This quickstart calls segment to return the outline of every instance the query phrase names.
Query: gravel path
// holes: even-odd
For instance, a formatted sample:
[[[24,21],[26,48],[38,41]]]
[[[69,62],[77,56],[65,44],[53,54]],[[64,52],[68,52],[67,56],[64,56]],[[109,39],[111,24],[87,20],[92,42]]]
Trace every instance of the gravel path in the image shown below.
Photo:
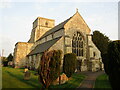
[[[92,89],[94,86],[95,81],[98,76],[104,73],[104,71],[101,71],[97,72],[80,72],[80,74],[83,74],[87,76],[85,79],[86,80],[83,80],[79,87],[76,88],[78,89],[83,89],[88,88],[92,90]]]

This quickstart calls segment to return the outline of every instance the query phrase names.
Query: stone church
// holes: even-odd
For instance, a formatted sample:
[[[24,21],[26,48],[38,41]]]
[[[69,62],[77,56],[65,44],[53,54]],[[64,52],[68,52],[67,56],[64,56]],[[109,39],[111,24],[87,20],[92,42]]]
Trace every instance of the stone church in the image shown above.
[[[29,68],[33,68],[38,69],[42,54],[45,50],[62,50],[63,54],[62,56],[67,53],[75,53],[77,56],[77,64],[76,71],[95,71],[102,70],[103,68],[103,64],[101,58],[101,53],[92,41],[91,33],[90,35],[91,30],[90,29],[86,23],[77,10],[75,14],[71,17],[59,24],[55,26],[55,21],[56,20],[39,17],[33,22],[33,27],[30,38],[28,42],[17,42],[15,46],[14,53],[14,63],[16,68],[18,67],[22,67],[26,66]],[[63,60],[62,61],[63,63]]]

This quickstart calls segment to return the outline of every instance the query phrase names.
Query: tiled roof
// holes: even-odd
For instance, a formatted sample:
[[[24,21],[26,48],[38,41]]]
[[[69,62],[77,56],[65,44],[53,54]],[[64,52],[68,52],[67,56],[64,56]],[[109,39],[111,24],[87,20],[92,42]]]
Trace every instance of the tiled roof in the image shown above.
[[[58,41],[61,37],[56,38],[54,39],[41,44],[37,45],[34,50],[33,50],[27,55],[30,56],[28,55],[32,55],[36,54],[41,53],[48,49]]]

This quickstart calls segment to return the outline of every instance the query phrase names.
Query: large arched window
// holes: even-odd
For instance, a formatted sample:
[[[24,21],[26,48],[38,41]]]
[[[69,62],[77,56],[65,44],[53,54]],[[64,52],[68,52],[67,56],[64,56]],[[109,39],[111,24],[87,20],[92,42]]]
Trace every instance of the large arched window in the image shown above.
[[[80,32],[76,32],[73,36],[72,43],[72,52],[76,54],[78,56],[83,56],[83,37]]]

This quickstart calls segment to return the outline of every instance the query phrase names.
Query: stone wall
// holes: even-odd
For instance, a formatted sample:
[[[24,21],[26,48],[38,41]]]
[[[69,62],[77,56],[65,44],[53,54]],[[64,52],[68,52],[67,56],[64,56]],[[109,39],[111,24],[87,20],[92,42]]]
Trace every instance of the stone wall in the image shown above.
[[[86,34],[90,33],[90,29],[89,28],[84,21],[81,16],[77,13],[65,24],[65,27],[64,25],[65,31],[64,30],[65,34],[65,48],[64,46],[65,50],[65,53],[72,53],[72,42],[73,36],[76,32],[80,32],[84,40],[83,43],[83,56],[77,56],[77,61],[78,59],[81,63],[80,66],[76,66],[78,67],[82,70],[79,71],[87,71],[87,61],[84,60],[88,60],[86,58],[86,53],[87,43],[87,39]]]
[[[90,35],[86,36],[88,37],[88,41],[89,53],[89,65],[88,70],[92,71],[95,72],[93,71],[103,70],[103,65],[101,57],[101,53],[97,47],[95,45],[92,40],[92,36]]]
[[[39,17],[33,22],[33,28],[31,33],[30,40],[27,42],[32,42],[32,43],[38,40],[43,34],[49,30],[54,27],[55,23],[56,22],[52,19],[50,19]]]
[[[65,53],[71,53],[72,51],[72,38],[74,34],[74,33],[79,32],[81,33],[84,39],[83,57],[77,57],[77,59],[81,61],[81,71],[86,71],[91,69],[91,71],[97,71],[97,69],[100,69],[101,61],[100,61],[96,59],[101,59],[100,51],[99,51],[92,41],[91,36],[89,35],[90,36],[86,36],[91,33],[89,32],[91,31],[90,29],[85,22],[78,12],[76,12],[76,14],[66,23],[64,27],[65,29],[65,45],[64,50],[65,48]],[[94,60],[91,64],[89,60],[90,60],[93,59],[94,59]]]
[[[81,16],[77,11],[72,18],[66,23],[64,27],[65,27],[65,30],[69,30],[70,28],[74,28],[79,29],[82,33],[89,34],[91,30],[90,29],[85,22]]]
[[[29,52],[30,54],[31,48],[33,45],[33,43],[19,42],[15,45],[14,54],[14,63],[16,67],[22,67],[26,65],[26,57],[28,54]]]
[[[62,50],[64,55],[64,37],[61,37],[53,46],[48,49],[51,50]]]
[[[66,23],[64,27],[65,29],[64,33],[65,31],[65,38],[66,42],[65,40],[66,45],[65,50],[66,53],[71,52],[72,52],[72,41],[74,33],[79,32],[81,33],[84,39],[84,49],[83,47],[84,51],[83,53],[85,53],[83,55],[85,56],[81,57],[77,57],[79,58],[86,59],[86,46],[87,42],[86,44],[87,40],[86,37],[87,39],[86,34],[89,34],[91,30],[89,28],[83,19],[77,11],[75,15],[74,13],[74,16]],[[66,37],[67,35],[67,39]]]
[[[88,35],[88,44],[89,48],[90,58],[99,59],[100,58],[101,60],[101,53],[95,45],[92,40],[92,36],[90,35]]]

